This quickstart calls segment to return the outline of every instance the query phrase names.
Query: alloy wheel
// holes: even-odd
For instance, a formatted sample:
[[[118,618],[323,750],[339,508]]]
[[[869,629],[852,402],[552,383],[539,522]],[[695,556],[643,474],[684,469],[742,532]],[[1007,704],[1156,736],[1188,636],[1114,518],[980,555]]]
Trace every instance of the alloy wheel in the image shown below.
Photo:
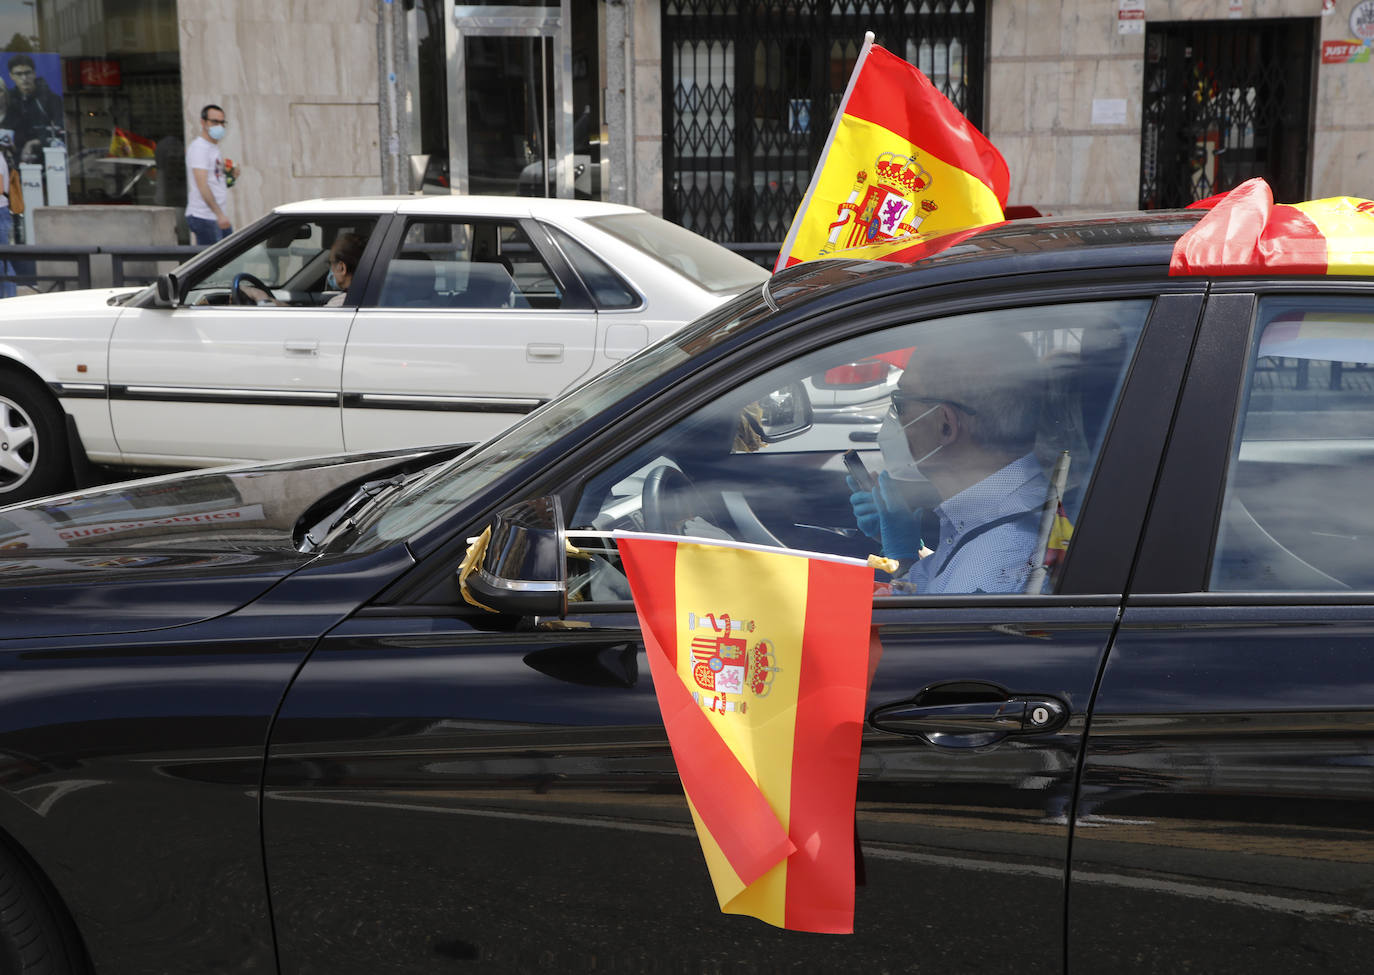
[[[31,474],[38,456],[39,444],[35,434],[34,421],[22,407],[12,399],[0,394],[0,492],[11,492],[20,486]]]

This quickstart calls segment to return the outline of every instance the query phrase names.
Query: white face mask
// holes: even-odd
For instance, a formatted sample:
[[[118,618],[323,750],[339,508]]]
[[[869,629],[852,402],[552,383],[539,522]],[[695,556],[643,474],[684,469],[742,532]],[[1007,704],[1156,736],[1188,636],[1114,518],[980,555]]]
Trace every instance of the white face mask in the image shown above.
[[[890,408],[885,416],[877,437],[885,468],[893,480],[910,481],[923,481],[928,479],[920,472],[918,465],[934,455],[944,444],[940,444],[919,459],[912,458],[905,428],[917,422],[939,409],[937,404],[905,424],[900,423]]]

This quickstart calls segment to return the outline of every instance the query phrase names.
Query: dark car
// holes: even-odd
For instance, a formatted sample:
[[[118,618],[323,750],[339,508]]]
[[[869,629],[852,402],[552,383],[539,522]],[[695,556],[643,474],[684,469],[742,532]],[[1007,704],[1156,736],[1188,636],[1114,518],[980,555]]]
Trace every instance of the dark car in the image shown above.
[[[1169,276],[1170,252],[1197,212],[1007,223],[970,235],[913,264],[835,258],[796,266],[528,416],[506,434],[470,450],[203,472],[82,492],[0,510],[0,849],[14,898],[0,914],[4,958],[55,958],[51,971],[154,972],[713,971],[1360,972],[1374,953],[1374,556],[1374,277]],[[719,912],[655,700],[634,608],[614,547],[592,532],[647,530],[861,557],[894,542],[860,532],[843,456],[851,447],[874,473],[886,438],[869,411],[817,424],[807,391],[845,364],[907,372],[920,360],[925,387],[899,381],[890,416],[905,430],[910,467],[887,485],[928,555],[876,580],[872,619],[883,649],[867,703],[855,822],[861,869],[852,937],[795,933]],[[975,453],[956,449],[957,430],[978,430],[984,459],[1020,452],[1016,491],[1060,507],[1072,539],[1006,562],[965,502]],[[465,600],[457,576],[470,539],[496,529],[468,589],[496,613]],[[918,574],[979,550],[961,573]],[[591,558],[563,558],[564,535]]]

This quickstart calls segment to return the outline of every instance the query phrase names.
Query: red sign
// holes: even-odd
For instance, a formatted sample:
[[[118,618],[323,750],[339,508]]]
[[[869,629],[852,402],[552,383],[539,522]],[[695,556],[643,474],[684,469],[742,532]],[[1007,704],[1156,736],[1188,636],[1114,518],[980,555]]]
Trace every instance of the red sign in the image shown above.
[[[120,87],[122,82],[120,61],[104,59],[83,59],[80,63],[80,82],[83,87]]]
[[[1322,64],[1336,64],[1368,61],[1370,56],[1368,46],[1358,41],[1335,40],[1323,41],[1322,52]]]

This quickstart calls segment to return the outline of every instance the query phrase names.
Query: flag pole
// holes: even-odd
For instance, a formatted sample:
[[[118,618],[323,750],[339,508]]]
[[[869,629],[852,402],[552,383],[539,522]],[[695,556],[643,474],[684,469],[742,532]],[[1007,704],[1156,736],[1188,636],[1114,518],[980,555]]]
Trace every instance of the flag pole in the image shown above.
[[[701,536],[688,536],[620,530],[568,529],[565,533],[568,537],[610,539],[623,538],[715,546],[778,554],[783,554],[836,563],[859,566],[868,566],[872,564],[869,560],[849,557],[826,553],[792,549],[783,547]]]
[[[875,38],[873,31],[866,31],[862,45],[841,102],[837,108],[828,137],[818,159],[814,173],[797,211],[775,262],[774,272],[780,270],[795,243],[799,226],[799,217],[805,213],[818,184],[828,155],[834,141],[854,87]]]

